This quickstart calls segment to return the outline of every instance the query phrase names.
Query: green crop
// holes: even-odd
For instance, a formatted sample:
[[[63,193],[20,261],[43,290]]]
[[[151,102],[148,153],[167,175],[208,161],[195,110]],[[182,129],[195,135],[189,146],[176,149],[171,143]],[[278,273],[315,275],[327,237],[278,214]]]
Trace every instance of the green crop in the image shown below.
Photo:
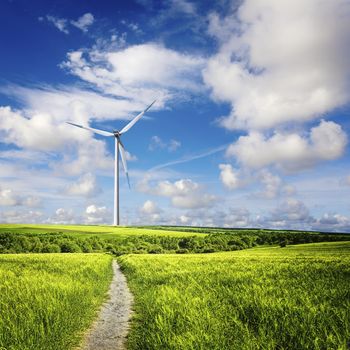
[[[89,327],[106,295],[112,276],[111,262],[112,258],[108,255],[98,254],[8,254],[0,256],[0,350],[60,350],[71,349],[79,343],[85,330]]]
[[[201,349],[205,350],[254,349],[348,349],[350,337],[350,300],[349,296],[350,274],[350,242],[337,242],[270,248],[257,248],[227,253],[175,255],[126,255],[118,258],[128,278],[131,289],[135,296],[135,312],[128,343],[130,349]]]
[[[201,233],[183,232],[176,230],[169,229],[159,230],[153,228],[123,227],[104,226],[74,225],[56,225],[16,224],[0,224],[0,232],[27,233],[62,233],[74,236],[86,237],[97,236],[104,238],[123,237],[148,235],[151,236],[163,236],[180,237],[197,235],[201,236]]]

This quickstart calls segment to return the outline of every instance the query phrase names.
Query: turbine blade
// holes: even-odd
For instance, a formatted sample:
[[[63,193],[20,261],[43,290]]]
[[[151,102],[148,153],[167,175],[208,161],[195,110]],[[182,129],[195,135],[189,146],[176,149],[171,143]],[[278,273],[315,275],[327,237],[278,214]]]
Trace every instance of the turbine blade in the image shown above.
[[[130,184],[128,172],[126,159],[126,155],[124,146],[120,140],[119,138],[120,152],[121,158],[125,174],[126,174],[128,185],[131,189]]]
[[[115,135],[113,133],[101,130],[92,128],[90,127],[84,126],[69,122],[66,122],[66,123],[86,130],[91,131],[97,134],[108,137],[113,136]]]
[[[126,125],[119,133],[120,134],[122,134],[126,132],[142,117],[152,106],[156,101],[155,99],[144,111],[139,114]]]

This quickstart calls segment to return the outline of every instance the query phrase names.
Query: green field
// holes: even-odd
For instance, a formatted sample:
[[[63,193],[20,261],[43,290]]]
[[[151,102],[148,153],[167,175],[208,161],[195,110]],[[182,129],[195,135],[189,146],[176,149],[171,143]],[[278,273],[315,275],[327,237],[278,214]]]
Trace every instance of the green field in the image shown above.
[[[165,253],[211,253],[221,251],[234,251],[262,245],[294,244],[329,241],[349,241],[350,235],[344,234],[332,234],[311,232],[279,231],[256,229],[233,229],[172,227],[174,228],[154,227],[144,228],[130,227],[91,226],[75,225],[70,226],[50,225],[0,225],[0,253],[75,253],[108,252],[117,256],[125,254],[139,254],[150,253],[154,254]]]
[[[348,349],[350,338],[350,300],[349,296],[350,276],[350,242],[341,243],[337,242],[290,246],[286,248],[274,247],[249,249],[230,253],[174,255],[126,255],[118,258],[127,277],[132,291],[135,296],[135,311],[128,345],[128,349],[272,349]]]
[[[100,254],[5,254],[0,256],[0,349],[13,350],[56,350],[73,349],[81,340],[84,331],[89,327],[106,295],[112,277],[111,256]]]
[[[129,285],[135,297],[135,311],[128,341],[128,349],[215,349],[220,350],[289,349],[344,350],[349,348],[350,334],[350,235],[278,230],[165,227],[135,227],[36,225],[0,225],[0,350],[75,350],[105,297],[112,276],[111,261],[114,253],[127,276]]]
[[[18,224],[0,224],[0,232],[25,233],[43,234],[48,233],[59,233],[73,236],[86,237],[93,237],[97,236],[105,238],[137,236],[147,235],[150,236],[163,236],[180,237],[197,235],[201,235],[200,231],[196,233],[173,229],[165,229],[159,230],[153,227],[124,227],[102,226],[76,225],[42,225],[28,224],[24,225]]]

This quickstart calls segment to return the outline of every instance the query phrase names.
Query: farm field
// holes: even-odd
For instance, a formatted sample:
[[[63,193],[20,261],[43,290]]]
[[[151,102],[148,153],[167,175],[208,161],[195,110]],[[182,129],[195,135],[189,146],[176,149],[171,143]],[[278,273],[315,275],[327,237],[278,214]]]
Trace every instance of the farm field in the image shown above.
[[[105,298],[112,277],[111,256],[102,254],[2,254],[0,260],[0,349],[13,350],[59,350],[72,349],[80,343],[83,333],[90,325]]]
[[[350,274],[350,242],[333,242],[281,247],[263,247],[231,252],[208,254],[166,255],[125,255],[118,259],[128,279],[130,287],[135,297],[135,312],[128,344],[128,349],[321,349],[348,349],[350,336],[350,300],[349,296]]]
[[[44,233],[60,233],[74,236],[85,237],[98,236],[104,238],[123,237],[147,235],[152,236],[167,236],[178,237],[204,235],[199,232],[185,232],[180,230],[170,229],[165,229],[159,230],[152,227],[148,228],[144,227],[122,227],[105,226],[73,225],[44,225],[24,224],[26,225],[18,224],[0,224],[0,232],[25,233],[33,233],[37,234]]]

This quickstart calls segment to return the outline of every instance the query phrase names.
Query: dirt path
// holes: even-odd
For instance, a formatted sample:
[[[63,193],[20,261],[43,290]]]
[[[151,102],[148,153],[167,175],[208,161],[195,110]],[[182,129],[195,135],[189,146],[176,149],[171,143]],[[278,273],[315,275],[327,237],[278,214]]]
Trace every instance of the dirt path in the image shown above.
[[[87,335],[81,350],[118,350],[125,349],[125,342],[129,326],[128,322],[131,315],[131,307],[133,299],[127,285],[126,279],[115,259],[113,262],[113,268],[114,276],[110,286],[108,301],[103,305],[98,318],[93,325],[91,330]]]

